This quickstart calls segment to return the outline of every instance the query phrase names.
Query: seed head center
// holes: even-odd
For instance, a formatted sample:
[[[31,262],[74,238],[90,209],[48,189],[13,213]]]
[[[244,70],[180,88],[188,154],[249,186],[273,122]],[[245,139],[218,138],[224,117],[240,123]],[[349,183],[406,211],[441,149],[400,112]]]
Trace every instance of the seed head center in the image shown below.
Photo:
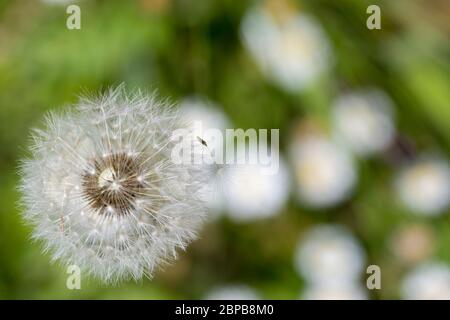
[[[138,179],[141,173],[137,160],[124,153],[110,155],[93,160],[91,164],[95,167],[94,174],[87,172],[82,176],[84,196],[88,200],[89,204],[101,214],[109,214],[114,213],[120,215],[125,215],[135,208],[136,201],[144,186],[144,181]]]
[[[116,191],[120,189],[120,183],[118,179],[117,175],[113,168],[109,167],[110,168],[107,168],[101,172],[98,178],[98,186],[101,188],[105,188]]]

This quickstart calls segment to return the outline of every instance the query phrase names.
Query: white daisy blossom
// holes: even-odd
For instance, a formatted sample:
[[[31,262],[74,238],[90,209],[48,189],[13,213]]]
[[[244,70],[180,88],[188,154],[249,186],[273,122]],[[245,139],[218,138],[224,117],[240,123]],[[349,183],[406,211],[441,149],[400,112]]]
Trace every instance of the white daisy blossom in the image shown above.
[[[401,286],[401,292],[403,299],[412,300],[450,300],[450,266],[441,263],[429,262],[420,265],[416,267],[405,277]]]
[[[334,104],[333,113],[333,120],[336,136],[352,151],[361,155],[368,155],[385,150],[392,143],[395,132],[395,128],[393,118],[392,102],[384,93],[375,89],[367,89],[345,94],[338,98]]]
[[[367,300],[368,298],[367,292],[365,288],[360,285],[356,284],[329,284],[323,283],[325,284],[314,285],[307,287],[300,298],[307,300]]]
[[[289,179],[288,170],[282,158],[280,156],[277,173],[271,174],[264,174],[265,165],[261,164],[249,164],[225,166],[222,173],[221,182],[223,193],[225,207],[230,218],[237,222],[245,222],[260,219],[267,218],[277,214],[286,202],[289,194]]]
[[[258,293],[253,289],[245,285],[239,285],[229,285],[221,287],[216,288],[209,292],[206,296],[206,300],[259,300],[261,299]]]
[[[92,101],[83,98],[73,109],[59,115],[53,113],[48,116],[46,129],[33,131],[32,157],[23,162],[21,187],[23,198],[25,219],[34,226],[34,238],[44,241],[46,251],[52,252],[54,259],[69,265],[74,264],[96,277],[106,282],[114,282],[130,278],[139,279],[145,275],[151,277],[156,267],[162,263],[175,257],[177,248],[185,248],[195,235],[204,214],[203,203],[198,200],[197,191],[204,178],[204,169],[190,164],[176,165],[171,161],[171,152],[175,142],[170,139],[172,131],[179,128],[179,119],[170,106],[140,93],[129,96],[120,87]]]
[[[322,208],[332,206],[344,200],[349,196],[353,189],[357,179],[357,173],[352,158],[341,148],[328,139],[318,136],[311,136],[299,140],[293,143],[290,150],[292,163],[297,184],[297,193],[300,203],[307,206],[315,208]]]
[[[254,8],[247,13],[242,23],[241,31],[244,44],[259,64],[264,72],[275,81],[288,90],[295,91],[303,88],[309,84],[319,75],[327,69],[330,63],[330,46],[320,25],[311,17],[304,14],[291,15],[278,22],[268,11],[262,8]]]
[[[400,198],[407,207],[418,214],[433,216],[443,213],[448,207],[450,203],[450,168],[445,161],[438,159],[422,159],[408,166],[401,171],[396,181],[396,188]]]
[[[340,286],[358,281],[361,275],[365,261],[365,254],[362,248],[358,242],[348,230],[341,226],[333,225],[320,225],[311,230],[299,241],[295,257],[295,265],[299,274],[303,276],[310,284],[327,286],[336,285]]]

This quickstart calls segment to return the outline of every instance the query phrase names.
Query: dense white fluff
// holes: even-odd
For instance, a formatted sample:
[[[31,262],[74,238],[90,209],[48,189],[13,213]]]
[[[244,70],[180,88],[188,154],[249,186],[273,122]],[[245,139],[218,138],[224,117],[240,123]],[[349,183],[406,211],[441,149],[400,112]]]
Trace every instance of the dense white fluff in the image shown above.
[[[48,116],[45,130],[35,130],[33,134],[32,157],[23,161],[21,186],[25,220],[34,226],[33,237],[45,243],[45,251],[51,252],[54,260],[59,260],[67,265],[76,264],[86,272],[106,282],[116,282],[127,278],[141,279],[144,275],[151,277],[156,267],[176,256],[176,249],[185,247],[193,239],[204,214],[204,205],[198,198],[197,192],[205,177],[202,167],[189,164],[176,165],[171,160],[171,152],[176,142],[171,137],[174,130],[180,128],[179,118],[170,105],[140,93],[127,95],[121,87],[100,97],[91,99],[81,98],[79,104],[63,114],[52,113]]]

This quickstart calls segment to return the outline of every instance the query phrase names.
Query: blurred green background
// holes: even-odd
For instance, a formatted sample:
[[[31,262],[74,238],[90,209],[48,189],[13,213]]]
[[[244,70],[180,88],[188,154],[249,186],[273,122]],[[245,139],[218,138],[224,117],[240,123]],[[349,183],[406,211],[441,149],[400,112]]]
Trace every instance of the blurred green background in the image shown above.
[[[398,169],[392,154],[358,159],[359,182],[353,195],[349,200],[328,209],[314,210],[302,207],[293,195],[277,216],[248,223],[238,224],[224,216],[205,225],[198,240],[191,244],[175,263],[158,272],[152,280],[144,280],[140,283],[128,282],[116,287],[106,286],[94,280],[82,278],[82,290],[67,290],[65,270],[56,264],[50,264],[50,255],[41,253],[41,244],[28,241],[32,230],[24,225],[17,204],[18,160],[26,154],[30,127],[40,126],[44,112],[75,102],[82,91],[97,91],[124,82],[128,88],[157,89],[160,95],[175,101],[194,95],[206,97],[221,107],[236,128],[280,128],[281,151],[285,153],[294,119],[315,118],[326,127],[329,123],[331,102],[343,88],[378,87],[390,96],[395,105],[397,130],[415,154],[419,150],[435,150],[445,157],[450,152],[450,24],[450,2],[443,0],[397,0],[393,1],[359,0],[313,0],[291,1],[296,10],[314,17],[321,25],[330,43],[334,63],[315,84],[297,92],[285,90],[266,77],[243,44],[240,34],[241,21],[248,10],[258,2],[228,0],[206,1],[171,0],[101,1],[88,0],[73,2],[81,6],[82,30],[67,30],[65,5],[33,0],[0,0],[0,299],[85,298],[90,299],[148,299],[203,298],[211,288],[229,284],[243,284],[253,288],[261,297],[271,299],[298,299],[305,286],[305,280],[296,272],[293,261],[298,238],[305,231],[318,223],[336,223],[346,225],[360,241],[367,254],[367,264],[378,264],[382,270],[382,289],[367,292],[370,299],[400,298],[399,288],[402,277],[412,266],[401,261],[390,249],[390,242],[397,228],[410,224],[424,226],[433,234],[432,252],[423,259],[450,263],[450,216],[444,212],[436,217],[415,215],[399,204],[398,197],[392,189],[392,178]],[[366,29],[366,7],[371,4],[380,5],[382,12],[382,30]]]

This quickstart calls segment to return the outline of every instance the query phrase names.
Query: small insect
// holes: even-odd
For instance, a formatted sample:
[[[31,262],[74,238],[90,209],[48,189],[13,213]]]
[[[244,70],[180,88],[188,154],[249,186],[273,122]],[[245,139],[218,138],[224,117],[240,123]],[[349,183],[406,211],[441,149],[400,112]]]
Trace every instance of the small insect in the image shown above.
[[[208,148],[207,142],[198,136],[197,137],[197,138],[201,144]]]
[[[212,158],[214,158],[214,151],[210,149],[206,141],[198,136],[197,137],[198,141],[204,146],[205,146],[209,153]],[[215,160],[214,163],[215,164],[216,164]]]

